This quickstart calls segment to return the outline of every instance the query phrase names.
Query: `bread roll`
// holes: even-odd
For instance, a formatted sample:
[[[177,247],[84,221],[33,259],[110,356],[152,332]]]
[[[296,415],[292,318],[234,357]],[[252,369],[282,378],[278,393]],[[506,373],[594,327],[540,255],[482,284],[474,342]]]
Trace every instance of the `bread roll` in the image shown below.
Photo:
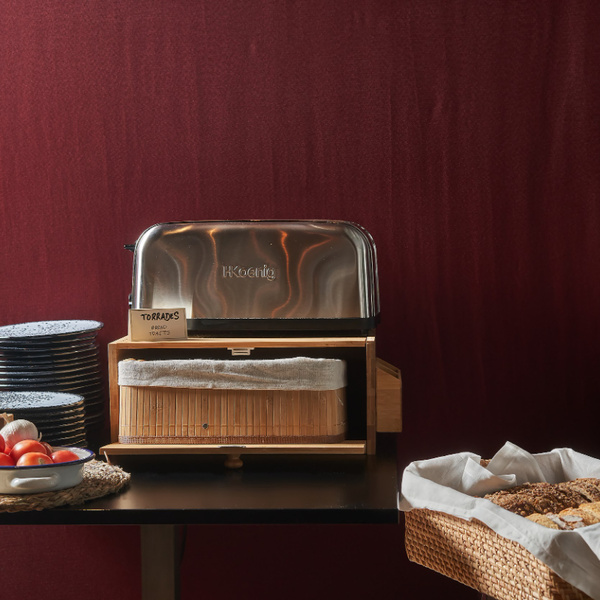
[[[544,526],[548,528],[559,530],[563,528],[552,519],[546,515],[543,515],[538,513],[534,513],[525,517],[534,522]]]
[[[576,508],[582,503],[588,501],[588,496],[584,495],[578,490],[579,480],[555,484],[551,484],[546,482],[526,483],[515,487],[485,495],[485,498],[506,509],[522,516],[527,516],[534,513],[544,514],[551,513],[557,513],[566,508]],[[586,486],[591,486],[593,481],[596,490],[600,493],[600,479],[586,479]]]
[[[580,510],[586,513],[586,517],[593,520],[592,524],[600,523],[600,502],[593,503],[585,503],[580,506]]]
[[[578,508],[572,508],[561,511],[558,516],[564,521],[568,523],[581,523],[582,526],[592,525],[600,522],[600,516],[595,516],[594,513],[589,512],[584,509],[585,504],[583,504]]]

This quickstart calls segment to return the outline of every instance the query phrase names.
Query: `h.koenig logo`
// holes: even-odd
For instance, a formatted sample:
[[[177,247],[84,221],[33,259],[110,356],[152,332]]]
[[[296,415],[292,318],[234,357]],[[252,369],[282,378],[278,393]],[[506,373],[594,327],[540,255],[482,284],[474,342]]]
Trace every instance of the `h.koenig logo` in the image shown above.
[[[260,278],[272,281],[276,279],[276,272],[274,268],[266,265],[261,266],[251,267],[236,265],[222,265],[222,274],[223,278],[244,278],[242,279],[251,278]]]

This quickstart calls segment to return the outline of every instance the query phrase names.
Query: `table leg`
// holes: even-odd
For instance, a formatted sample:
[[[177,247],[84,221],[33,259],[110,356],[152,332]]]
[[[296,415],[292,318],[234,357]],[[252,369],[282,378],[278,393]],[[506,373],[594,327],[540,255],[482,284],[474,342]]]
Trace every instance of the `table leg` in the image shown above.
[[[174,525],[152,524],[154,525],[141,525],[140,531],[141,541],[141,558],[142,596],[143,600],[180,600],[180,545],[181,539],[179,527]]]

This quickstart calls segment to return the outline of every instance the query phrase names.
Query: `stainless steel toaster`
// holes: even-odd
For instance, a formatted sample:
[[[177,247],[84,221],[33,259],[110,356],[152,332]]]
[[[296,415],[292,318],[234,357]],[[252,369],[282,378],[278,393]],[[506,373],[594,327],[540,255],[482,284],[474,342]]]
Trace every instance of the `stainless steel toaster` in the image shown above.
[[[130,248],[134,251],[131,308],[186,308],[189,332],[224,334],[261,331],[346,332],[364,332],[374,328],[379,318],[379,297],[376,249],[371,235],[362,227],[346,221],[308,220],[273,221],[257,220],[234,221],[193,221],[160,223],[148,228]]]

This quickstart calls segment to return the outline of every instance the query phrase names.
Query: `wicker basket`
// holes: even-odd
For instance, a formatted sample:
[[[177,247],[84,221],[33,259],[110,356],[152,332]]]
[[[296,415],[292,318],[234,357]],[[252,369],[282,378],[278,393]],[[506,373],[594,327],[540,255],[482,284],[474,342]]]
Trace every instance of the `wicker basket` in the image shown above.
[[[405,513],[406,532],[405,537],[406,550],[409,560],[434,570],[497,600],[592,600],[589,596],[566,582],[518,543],[504,538],[479,521],[467,521],[447,514],[426,509],[414,509]]]

